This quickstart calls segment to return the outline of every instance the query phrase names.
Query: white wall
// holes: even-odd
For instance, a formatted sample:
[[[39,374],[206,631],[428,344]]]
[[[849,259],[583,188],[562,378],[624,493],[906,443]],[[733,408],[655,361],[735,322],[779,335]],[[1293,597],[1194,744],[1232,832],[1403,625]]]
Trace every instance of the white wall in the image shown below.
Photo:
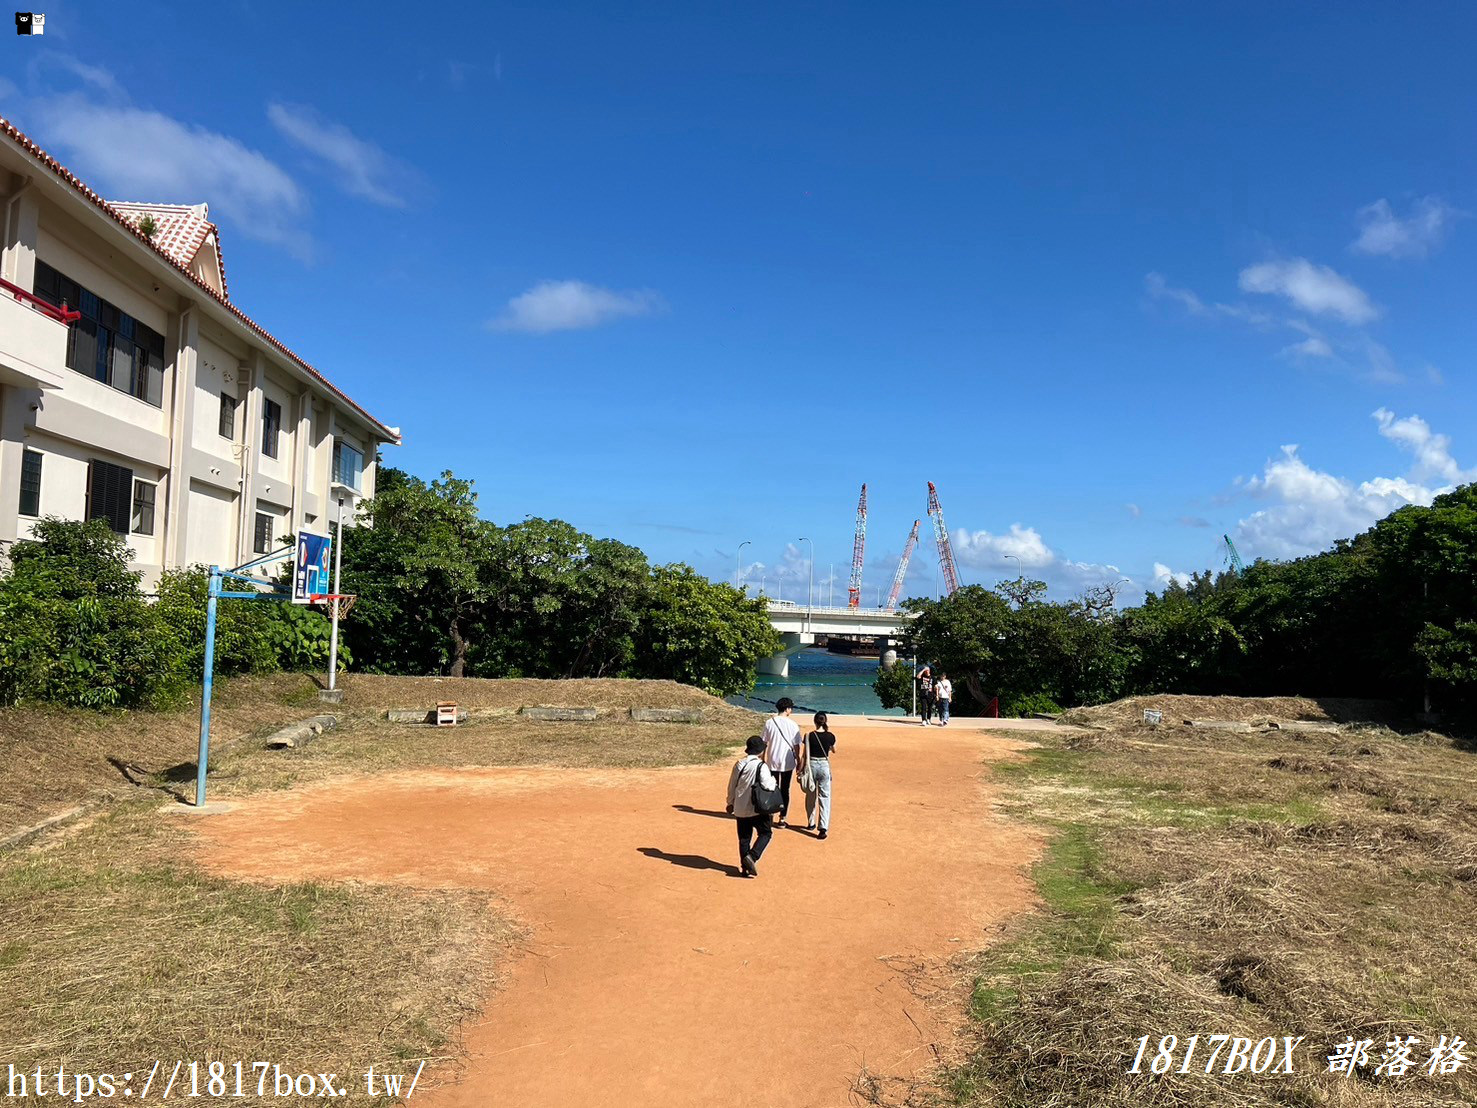
[[[32,432],[25,440],[25,448],[42,453],[40,515],[74,519],[85,519],[87,506],[89,461],[95,459],[125,466],[132,470],[136,479],[157,484],[153,535],[131,534],[125,536],[126,543],[134,551],[133,562],[136,568],[161,563],[164,494],[165,490],[161,482],[164,472],[161,468],[141,464],[134,460],[83,447],[67,441]],[[32,537],[35,519],[20,517],[20,537]]]
[[[242,441],[242,431],[245,417],[244,390],[241,383],[243,375],[238,365],[239,359],[220,346],[202,336],[200,340],[196,372],[196,393],[191,441],[196,448],[238,462],[239,458],[233,447]],[[225,392],[238,400],[234,439],[226,440],[219,433],[220,395]]]
[[[187,549],[190,561],[208,565],[213,564],[228,568],[235,566],[237,499],[235,495],[198,482],[191,482],[189,492]]]

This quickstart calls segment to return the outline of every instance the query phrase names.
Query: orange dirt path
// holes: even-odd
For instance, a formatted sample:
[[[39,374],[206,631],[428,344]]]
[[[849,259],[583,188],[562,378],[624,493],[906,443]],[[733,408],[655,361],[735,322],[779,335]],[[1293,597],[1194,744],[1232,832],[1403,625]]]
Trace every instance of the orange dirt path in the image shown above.
[[[1032,892],[1021,868],[1036,853],[1035,837],[991,813],[987,766],[1020,744],[979,730],[838,725],[831,838],[777,828],[756,880],[738,878],[735,828],[722,812],[729,765],[638,771],[472,768],[344,780],[289,793],[260,794],[196,823],[202,862],[221,874],[264,880],[338,879],[491,889],[508,900],[532,932],[527,952],[515,955],[504,987],[489,998],[484,1019],[464,1029],[469,1058],[460,1082],[417,1091],[416,1105],[578,1107],[634,1102],[666,1106],[823,1108],[848,1104],[858,1071],[905,1077],[924,1073],[950,1039],[949,1012],[932,1011],[909,990],[903,971],[985,945],[998,921],[1031,905]]]

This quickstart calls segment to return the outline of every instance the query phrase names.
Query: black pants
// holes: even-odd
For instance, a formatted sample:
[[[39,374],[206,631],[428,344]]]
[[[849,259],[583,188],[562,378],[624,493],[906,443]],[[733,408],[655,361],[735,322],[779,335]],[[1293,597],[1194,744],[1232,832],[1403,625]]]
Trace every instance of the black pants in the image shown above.
[[[737,822],[737,831],[741,857],[747,855],[755,861],[759,860],[770,841],[772,836],[771,820],[769,814],[761,814],[751,817],[738,817]],[[753,837],[752,849],[749,844]]]
[[[775,771],[778,779],[781,798],[781,804],[779,815],[781,822],[785,819],[789,807],[791,783],[795,770]]]
[[[921,701],[921,716],[924,721],[929,721],[933,718],[935,702],[935,698],[931,696],[924,696]]]

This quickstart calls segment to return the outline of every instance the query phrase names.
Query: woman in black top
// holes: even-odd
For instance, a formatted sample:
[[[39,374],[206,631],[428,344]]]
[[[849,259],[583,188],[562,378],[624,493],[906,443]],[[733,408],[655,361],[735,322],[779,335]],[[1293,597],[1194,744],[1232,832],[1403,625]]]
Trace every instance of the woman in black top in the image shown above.
[[[806,793],[807,827],[814,830],[817,826],[817,808],[819,817],[819,839],[827,839],[831,812],[831,792],[832,784],[831,761],[836,745],[836,736],[829,730],[827,713],[821,712],[814,716],[815,729],[806,735],[806,753],[815,781],[815,791]]]

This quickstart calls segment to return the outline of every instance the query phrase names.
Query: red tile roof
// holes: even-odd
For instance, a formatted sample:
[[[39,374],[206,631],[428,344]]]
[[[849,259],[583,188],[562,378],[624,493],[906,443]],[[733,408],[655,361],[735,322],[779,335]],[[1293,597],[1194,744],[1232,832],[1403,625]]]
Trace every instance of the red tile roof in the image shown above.
[[[215,236],[216,244],[215,251],[222,278],[222,294],[229,296],[225,283],[225,274],[218,227],[208,219],[207,204],[184,205],[110,201],[110,206],[126,215],[137,226],[145,215],[152,216],[156,225],[156,230],[150,241],[181,268],[189,269],[200,249],[211,235]]]
[[[238,308],[221,293],[212,288],[158,245],[150,241],[124,213],[101,197],[4,117],[0,117],[0,134],[9,138],[43,167],[72,188],[156,254],[163,261],[179,272],[253,331],[319,382],[335,396],[361,415],[390,442],[400,443],[399,434],[367,411],[335,386],[319,371],[304,360]]]

